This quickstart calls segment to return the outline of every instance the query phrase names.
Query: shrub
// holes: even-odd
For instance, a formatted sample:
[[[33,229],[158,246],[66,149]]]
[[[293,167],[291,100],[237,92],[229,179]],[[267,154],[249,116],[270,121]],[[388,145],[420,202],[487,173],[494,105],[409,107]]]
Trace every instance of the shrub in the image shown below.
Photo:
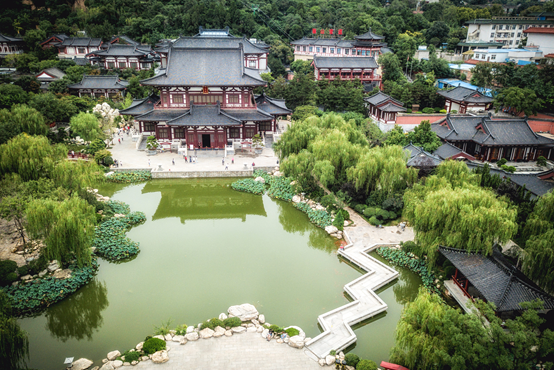
[[[507,163],[507,159],[503,158],[501,159],[497,162],[497,166],[500,166],[498,167],[505,165]]]
[[[28,274],[30,269],[28,265],[25,265],[18,268],[17,271],[19,275],[20,276],[24,276]]]
[[[350,220],[350,216],[348,211],[343,209],[339,210],[338,213],[341,213],[343,215],[343,219],[346,220]]]
[[[188,326],[184,324],[183,325],[177,326],[175,329],[177,335],[185,335]]]
[[[138,361],[141,356],[141,354],[137,351],[127,351],[120,357],[124,357],[125,358],[125,362],[129,362],[130,363],[134,361]]]
[[[424,108],[423,107],[422,112],[428,114],[435,113],[435,112],[434,108]]]
[[[279,334],[284,332],[284,331],[283,327],[280,327],[276,325],[271,325],[269,329],[273,331],[275,333]]]
[[[418,112],[414,112],[417,114],[422,114],[422,111],[416,111]]]
[[[545,167],[547,165],[547,161],[545,157],[543,156],[539,156],[537,159],[536,165],[537,164],[539,166]]]
[[[500,168],[505,171],[510,173],[514,173],[516,170],[517,169],[513,166],[501,165]]]
[[[369,221],[370,224],[376,226],[381,224],[381,222],[374,216],[370,218]]]
[[[336,355],[336,351],[335,350],[331,350],[330,353],[331,356],[335,356]]]
[[[451,110],[452,115],[453,114],[457,114],[459,112],[456,110]]]
[[[5,261],[0,261],[0,284],[1,286],[5,286],[10,284],[14,281],[17,280],[17,274],[14,273],[17,269],[17,263],[11,260],[3,260]],[[12,273],[15,274],[15,279],[11,279],[14,277],[12,276],[9,277]]]
[[[334,221],[333,222],[333,226],[337,227],[338,230],[343,230],[344,225],[344,221],[343,214],[340,212],[338,212],[335,217]]]
[[[455,273],[456,269],[454,266],[446,266],[444,270],[446,279],[450,279]]]
[[[328,194],[321,197],[320,203],[323,207],[327,208],[331,206],[334,206],[336,201],[334,195],[332,194]]]
[[[397,217],[397,213],[393,211],[389,211],[389,216],[388,218],[392,220],[396,219]]]
[[[446,113],[448,112],[444,109],[442,109],[438,112],[441,113]]]
[[[29,273],[34,275],[46,269],[48,262],[47,258],[43,255],[42,254],[38,257],[40,258],[35,259],[28,264],[29,268]]]
[[[285,333],[290,337],[292,337],[300,334],[299,330],[295,328],[289,328],[285,330]]]
[[[436,107],[435,109],[434,107],[434,112],[437,113],[441,113],[441,111],[442,109],[438,107]]]
[[[359,356],[355,354],[351,353],[350,353],[346,355],[345,356],[345,360],[348,366],[356,367],[360,360]]]
[[[388,211],[393,211],[397,213],[401,213],[404,206],[404,202],[402,196],[402,194],[396,194],[393,196],[391,196],[384,200],[382,204],[382,209],[384,209]]]
[[[241,319],[237,317],[230,317],[224,320],[223,321],[223,327],[236,327],[241,326]]]
[[[173,320],[169,319],[165,322],[162,322],[162,325],[158,327],[155,326],[155,334],[158,335],[165,335],[169,334],[170,330],[171,322]]]
[[[207,328],[209,328],[213,330],[218,326],[225,328],[225,325],[223,321],[217,318],[213,318],[209,320],[202,323],[200,328],[201,330]]]
[[[381,209],[378,209],[376,213],[376,217],[384,221],[389,219],[389,212],[385,210]]]
[[[376,370],[377,368],[377,366],[373,361],[364,359],[359,361],[356,367],[356,370]]]
[[[147,355],[152,354],[158,351],[166,349],[166,343],[165,341],[158,338],[150,338],[144,342],[142,350]]]
[[[407,108],[406,111],[406,113],[412,113],[412,108]]]
[[[354,210],[358,213],[362,215],[367,207],[366,205],[362,204],[358,204],[354,206]]]
[[[372,217],[376,215],[377,211],[378,210],[374,207],[367,207],[363,212],[363,214],[367,217]]]

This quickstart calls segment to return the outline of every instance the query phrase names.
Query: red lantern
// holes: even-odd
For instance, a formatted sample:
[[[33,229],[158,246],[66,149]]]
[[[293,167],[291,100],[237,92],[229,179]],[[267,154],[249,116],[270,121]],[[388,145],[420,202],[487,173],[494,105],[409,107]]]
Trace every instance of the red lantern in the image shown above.
[[[330,35],[333,35],[334,31],[333,29],[330,29],[329,32]]]
[[[316,28],[313,28],[312,30],[312,34],[316,34],[317,32]]]
[[[341,29],[339,29],[338,32],[339,35],[342,35],[343,34],[343,30]]]
[[[321,29],[320,34],[323,35],[324,35],[324,31],[325,33],[324,29]]]

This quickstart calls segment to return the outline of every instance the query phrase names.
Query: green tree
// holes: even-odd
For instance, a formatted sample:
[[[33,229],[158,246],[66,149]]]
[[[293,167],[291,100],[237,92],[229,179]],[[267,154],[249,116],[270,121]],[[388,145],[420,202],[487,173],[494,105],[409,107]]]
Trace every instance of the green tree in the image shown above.
[[[398,125],[395,125],[393,129],[388,132],[387,132],[386,136],[385,145],[397,145],[403,147],[407,145],[408,143],[408,138],[406,134],[404,132],[403,128]]]
[[[40,84],[35,76],[22,76],[14,82],[14,85],[20,86],[21,88],[27,92],[31,92],[36,94],[40,92]]]
[[[68,122],[72,116],[78,113],[79,109],[72,101],[72,98],[65,97],[57,98],[54,94],[49,92],[50,93],[39,94],[35,95],[29,100],[28,105],[41,113],[44,117],[47,123],[62,122]]]
[[[494,63],[485,62],[483,63],[478,63],[475,67],[471,69],[472,74],[471,83],[477,86],[488,89],[493,87],[493,82],[494,78],[493,75],[493,71]]]
[[[21,133],[26,133],[30,135],[47,135],[48,130],[43,117],[38,111],[25,105],[13,105],[10,112],[6,109],[0,110],[0,144],[4,143]]]
[[[140,85],[139,78],[138,76],[134,76],[129,79],[129,84],[127,88],[127,92],[135,99],[141,99],[145,97],[145,89]]]
[[[75,260],[80,267],[91,263],[91,242],[93,238],[96,219],[94,207],[90,206],[86,201],[76,196],[74,196],[61,202],[49,199],[40,199],[30,202],[27,209],[28,231],[35,237],[44,238],[46,246],[44,253],[49,260],[57,260],[65,266]]]
[[[29,355],[29,346],[27,333],[21,329],[16,318],[12,316],[12,310],[7,296],[3,290],[0,290],[0,368],[8,370],[15,370],[25,368],[25,360]]]
[[[0,109],[8,108],[9,109],[16,104],[24,104],[28,102],[29,96],[21,87],[16,85],[10,84],[0,84]]]
[[[401,82],[405,80],[405,78],[402,72],[401,65],[398,58],[396,54],[390,53],[387,53],[379,55],[378,62],[382,67],[382,81],[392,81]]]
[[[104,134],[101,129],[98,118],[94,114],[82,112],[77,115],[72,117],[70,121],[70,127],[73,132],[74,133],[79,136],[86,141],[92,141],[99,138],[103,139],[105,135]]]
[[[504,108],[509,108],[516,114],[523,112],[527,115],[535,115],[542,107],[543,101],[539,99],[533,90],[527,88],[509,87],[501,90],[494,99],[494,105],[496,109],[496,112]]]
[[[442,145],[441,141],[435,132],[431,131],[431,125],[428,119],[420,123],[414,130],[408,134],[408,141],[414,145],[418,147],[423,147],[427,151],[431,153],[433,152]]]

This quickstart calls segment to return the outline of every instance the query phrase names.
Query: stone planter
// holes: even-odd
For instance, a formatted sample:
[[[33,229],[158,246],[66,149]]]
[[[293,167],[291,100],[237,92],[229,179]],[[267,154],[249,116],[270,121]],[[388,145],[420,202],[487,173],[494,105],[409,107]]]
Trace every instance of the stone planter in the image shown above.
[[[263,148],[255,148],[254,151],[255,154],[262,154],[263,150]]]
[[[152,155],[156,155],[157,154],[157,150],[149,150],[147,149],[146,151],[147,155],[152,156]]]

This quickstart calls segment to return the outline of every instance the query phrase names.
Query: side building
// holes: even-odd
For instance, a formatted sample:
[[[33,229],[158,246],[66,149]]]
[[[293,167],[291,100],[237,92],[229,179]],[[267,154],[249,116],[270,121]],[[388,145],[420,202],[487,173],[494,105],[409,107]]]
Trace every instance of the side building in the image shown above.
[[[125,69],[129,68],[137,70],[147,70],[151,69],[154,63],[159,60],[159,56],[153,51],[150,45],[128,44],[108,44],[108,48],[92,51],[85,56],[91,65],[97,65],[105,69]]]
[[[476,19],[466,22],[468,29],[466,43],[475,43],[479,42],[484,43],[502,43],[505,47],[516,48],[521,45],[526,36],[524,31],[532,27],[547,28],[553,28],[554,23],[553,20],[537,19],[539,17],[494,17],[491,19]]]
[[[123,97],[127,88],[128,82],[119,79],[118,75],[108,75],[104,76],[94,75],[84,75],[81,82],[74,84],[68,86],[70,93],[79,97],[88,96],[95,98],[105,97],[106,98],[115,99],[119,97]]]
[[[0,58],[4,58],[8,55],[15,54],[19,54],[23,53],[24,42],[22,38],[11,37],[1,34],[0,35]]]
[[[359,80],[365,85],[365,89],[370,91],[375,87],[382,88],[381,76],[376,73],[378,65],[373,57],[360,58],[352,57],[342,57],[344,58],[314,56],[313,64],[314,66],[315,80],[321,80],[325,79],[330,80]]]

